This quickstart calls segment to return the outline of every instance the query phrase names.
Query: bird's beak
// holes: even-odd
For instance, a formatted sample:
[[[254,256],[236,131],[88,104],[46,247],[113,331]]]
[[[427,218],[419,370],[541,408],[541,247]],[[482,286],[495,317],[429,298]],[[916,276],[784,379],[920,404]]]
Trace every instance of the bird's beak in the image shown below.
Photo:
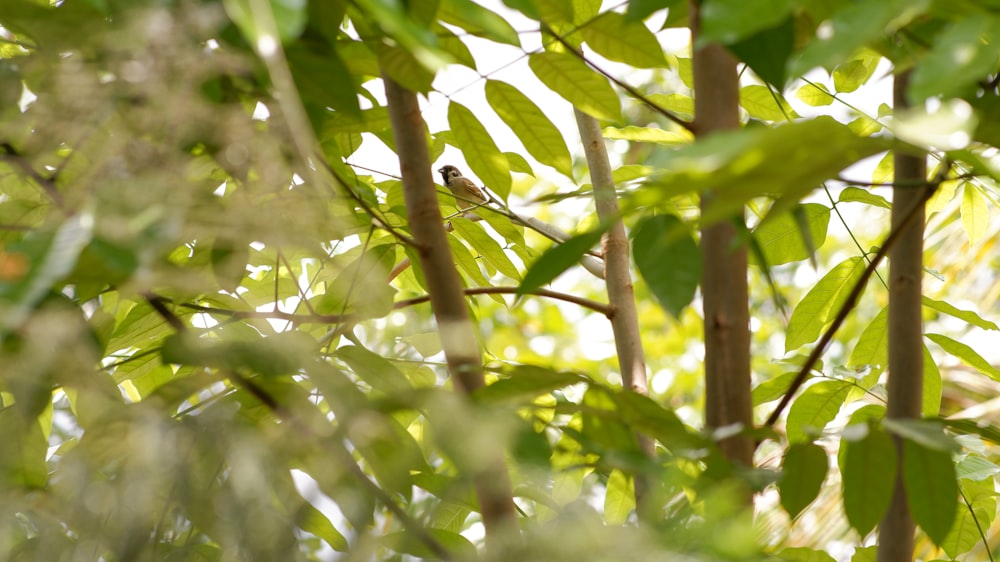
[[[441,167],[443,168],[438,169],[437,171],[440,173],[444,173],[445,169],[445,168]]]

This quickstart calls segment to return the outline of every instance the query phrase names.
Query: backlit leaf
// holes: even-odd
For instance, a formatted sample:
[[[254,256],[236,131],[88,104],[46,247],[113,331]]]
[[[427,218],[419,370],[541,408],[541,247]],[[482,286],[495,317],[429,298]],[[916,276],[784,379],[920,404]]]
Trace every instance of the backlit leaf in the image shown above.
[[[462,151],[472,171],[492,190],[500,196],[505,201],[511,189],[511,180],[508,161],[498,148],[493,138],[472,111],[455,101],[450,101],[448,109],[448,120],[454,142]]]
[[[617,121],[621,121],[621,104],[619,98],[606,79],[595,72],[573,55],[554,52],[533,53],[529,58],[529,66],[541,82],[582,111],[596,118]]]
[[[816,340],[825,326],[832,320],[833,315],[845,302],[848,294],[861,276],[865,268],[864,259],[854,256],[837,265],[812,287],[793,310],[786,332],[785,351],[790,351]]]
[[[908,504],[915,521],[936,544],[942,545],[954,523],[957,507],[958,487],[954,465],[950,453],[925,447],[907,438],[904,442],[903,459],[903,478]]]
[[[485,88],[486,99],[497,113],[516,134],[530,154],[541,163],[551,166],[561,173],[572,178],[572,160],[562,134],[535,103],[514,86],[497,80],[487,80]]]
[[[786,423],[786,434],[789,442],[803,441],[823,430],[827,424],[835,418],[844,402],[851,388],[851,384],[845,381],[833,380],[827,380],[818,382],[806,388],[790,407]]]
[[[844,455],[842,472],[844,508],[849,524],[863,536],[868,534],[875,526],[887,510],[891,499],[896,478],[897,457],[896,448],[890,436],[877,427],[870,427],[866,436],[860,440],[844,441],[841,446],[844,450]]]
[[[782,466],[782,474],[778,486],[782,506],[793,520],[807,506],[815,499],[820,491],[828,470],[828,464],[826,452],[818,444],[802,442],[790,444],[785,454]]]
[[[611,11],[607,11],[584,27],[580,30],[588,45],[597,53],[610,60],[627,64],[641,68],[649,68],[666,67],[667,62],[663,54],[663,50],[654,34],[641,22],[629,23],[624,15]]]
[[[675,317],[679,317],[684,308],[692,301],[701,278],[701,253],[687,226],[678,217],[671,215],[658,215],[642,219],[635,227],[632,244],[634,260],[640,273],[659,303]]]

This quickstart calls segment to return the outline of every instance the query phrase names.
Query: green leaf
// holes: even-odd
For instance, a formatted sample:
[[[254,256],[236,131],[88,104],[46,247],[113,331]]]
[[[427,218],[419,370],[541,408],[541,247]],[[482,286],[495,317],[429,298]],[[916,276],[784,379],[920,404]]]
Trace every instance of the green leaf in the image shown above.
[[[507,158],[511,171],[514,172],[526,174],[535,177],[535,175],[530,165],[525,158],[518,153],[512,152],[505,152],[502,154]]]
[[[824,380],[809,386],[802,393],[792,404],[789,410],[786,423],[786,434],[789,442],[793,442],[809,440],[810,436],[824,429],[826,425],[834,419],[839,412],[852,386],[849,382],[837,380]]]
[[[541,255],[538,260],[530,265],[518,289],[518,294],[525,294],[548,284],[567,269],[580,261],[580,259],[598,243],[607,227],[604,226],[595,230],[574,236],[562,243],[552,246]]]
[[[281,41],[286,41],[297,37],[305,26],[307,18],[307,2],[299,0],[269,0],[265,3],[256,3],[251,0],[224,0],[223,5],[227,14],[251,43],[256,43],[261,36],[270,34],[272,24]]]
[[[582,375],[570,372],[562,372],[543,367],[530,365],[516,365],[504,371],[504,377],[475,392],[475,399],[487,402],[529,402],[538,396],[571,385],[588,381]]]
[[[979,80],[996,71],[996,62],[1000,56],[1000,18],[986,13],[980,13],[973,17],[966,17],[952,23],[933,40],[930,52],[919,60],[913,72],[907,95],[915,102],[921,102],[931,96],[954,97],[974,90]]]
[[[408,531],[399,531],[383,535],[378,539],[383,545],[399,553],[409,555],[421,559],[441,559],[440,555],[430,549],[422,538],[414,532]],[[442,529],[430,528],[424,528],[425,532],[429,534],[436,542],[440,544],[457,559],[474,559],[477,555],[476,547],[470,541],[460,534]]]
[[[775,216],[770,214],[753,232],[762,250],[768,267],[806,259],[813,255],[811,251],[823,245],[826,239],[830,215],[830,208],[813,202],[797,206],[803,214],[808,227],[811,244],[807,245],[802,233],[802,228],[791,212]],[[755,255],[752,263],[757,261]]]
[[[942,377],[937,365],[926,344],[922,345],[923,351],[923,366],[922,413],[925,417],[932,417],[939,415],[942,397],[943,387]]]
[[[635,142],[645,142],[669,145],[688,144],[694,139],[693,135],[685,130],[667,130],[652,126],[644,127],[630,125],[622,128],[606,127],[602,130],[603,137],[610,140],[627,140]]]
[[[997,324],[991,321],[982,318],[979,314],[974,311],[962,310],[946,302],[932,299],[923,295],[922,300],[923,306],[965,321],[970,324],[985,330],[1000,330]]]
[[[897,460],[896,448],[890,436],[877,427],[872,426],[864,438],[854,441],[842,441],[841,446],[844,450],[843,466],[842,470],[844,507],[849,524],[863,536],[872,530],[888,509],[896,480]]]
[[[870,51],[865,51],[864,55],[860,57],[846,62],[837,66],[832,73],[835,90],[841,93],[847,93],[855,91],[871,77],[881,59],[878,54]]]
[[[957,508],[958,486],[954,464],[950,453],[925,447],[907,438],[904,442],[903,459],[903,478],[908,504],[914,519],[935,544],[942,546],[954,522]]]
[[[816,107],[830,105],[835,100],[825,85],[814,83],[806,83],[797,90],[795,95],[798,99],[811,106]]]
[[[904,438],[926,448],[947,453],[958,452],[961,448],[954,438],[944,432],[944,427],[941,422],[934,420],[912,419],[894,419],[890,418],[883,421],[883,427],[889,432]]]
[[[778,558],[784,562],[835,562],[835,559],[826,552],[806,547],[792,547],[781,549],[778,553]]]
[[[503,249],[484,229],[481,225],[460,217],[456,217],[450,221],[458,234],[491,265],[503,274],[514,279],[520,279],[520,274]]]
[[[336,349],[335,357],[347,364],[354,373],[373,388],[387,394],[402,393],[414,390],[408,378],[392,363],[381,356],[361,347],[351,345]]]
[[[857,368],[868,366],[881,373],[887,366],[888,358],[888,307],[884,307],[864,329],[858,339],[847,363],[848,368]]]
[[[683,221],[672,215],[657,215],[643,218],[636,226],[633,233],[632,248],[636,266],[659,304],[675,317],[679,317],[684,308],[692,301],[701,278],[701,251]]]
[[[325,541],[334,551],[341,552],[346,552],[350,549],[350,545],[345,537],[338,531],[324,514],[310,504],[304,502],[299,507],[296,516],[296,522],[303,530],[319,537]]]
[[[926,337],[937,344],[948,353],[958,358],[963,362],[996,381],[1000,381],[1000,369],[993,366],[990,362],[986,360],[969,346],[942,335],[930,333],[926,333]]]
[[[625,16],[628,21],[640,21],[644,20],[656,11],[668,8],[672,11],[678,6],[686,5],[685,0],[633,0],[628,3]]]
[[[663,94],[656,93],[650,94],[646,97],[657,106],[682,118],[689,119],[694,118],[694,102],[693,98],[687,95],[677,93]]]
[[[698,44],[702,45],[712,42],[719,42],[729,44],[760,31],[774,27],[783,22],[790,15],[794,2],[790,0],[758,0],[754,2],[746,2],[739,0],[706,0],[701,7],[701,26]]]
[[[788,372],[767,380],[754,387],[752,393],[752,404],[756,406],[781,398],[787,391],[798,373],[794,372]]]
[[[843,6],[827,21],[823,22],[817,36],[801,52],[800,56],[792,61],[790,75],[800,75],[817,66],[831,68],[839,64],[858,48],[881,37],[888,35],[922,13],[930,0],[884,0],[879,2],[844,3],[837,6]]]
[[[454,235],[449,235],[448,239],[452,255],[459,269],[469,276],[477,286],[489,286],[490,282],[484,275],[477,261],[468,248]],[[417,256],[413,255],[410,259],[415,262]]]
[[[798,118],[798,116],[778,92],[774,92],[770,87],[759,85],[751,85],[740,88],[740,105],[748,112],[750,116],[762,120],[783,122]]]
[[[991,528],[997,508],[995,485],[992,479],[977,481],[963,479],[960,483],[962,494],[969,503],[965,508],[959,510],[956,518],[947,536],[940,544],[941,548],[953,559],[957,559],[982,541],[982,531]]]
[[[532,156],[541,163],[551,166],[568,177],[572,178],[572,159],[562,134],[535,103],[514,86],[497,80],[487,80],[485,88],[486,99],[494,110],[515,133]]]
[[[822,117],[769,127],[744,128],[737,131],[713,134],[687,147],[657,155],[655,163],[663,171],[630,196],[627,202],[634,205],[660,205],[671,196],[695,192],[715,195],[702,217],[703,223],[709,224],[741,213],[745,204],[753,198],[765,196],[778,198],[771,212],[780,212],[791,207],[820,183],[837,175],[840,171],[860,158],[882,151],[887,147],[886,140],[858,137],[845,126],[829,118]],[[815,146],[823,146],[825,150],[815,150]]]
[[[621,121],[621,101],[606,79],[593,71],[588,66],[573,55],[554,52],[544,52],[530,55],[529,66],[541,82],[582,111],[596,118],[614,121]]]
[[[471,111],[455,101],[450,101],[448,111],[448,119],[454,141],[457,147],[461,149],[466,160],[472,170],[488,187],[499,195],[502,200],[506,200],[511,188],[511,180],[508,161],[498,148],[491,135]]]
[[[378,66],[384,73],[407,89],[421,93],[428,93],[432,88],[434,74],[427,69],[414,57],[413,53],[399,46],[379,45],[377,49]]]
[[[981,189],[966,181],[963,185],[963,195],[960,209],[962,224],[971,244],[975,244],[985,236],[989,227],[989,208],[987,198],[981,193]]]
[[[823,329],[832,320],[833,316],[844,304],[849,293],[864,272],[866,262],[860,257],[852,257],[842,262],[829,271],[819,282],[814,285],[793,310],[786,332],[785,349],[786,353],[817,339]]]
[[[635,507],[635,497],[634,484],[631,477],[618,469],[613,468],[607,480],[604,506],[604,518],[608,525],[623,525],[627,520],[628,516]]]
[[[49,481],[48,468],[46,464],[48,445],[37,419],[24,416],[21,411],[15,408],[6,408],[0,411],[0,434],[5,436],[0,442],[0,484],[9,490],[43,489]]]
[[[892,207],[890,202],[882,196],[860,188],[849,186],[842,190],[838,198],[838,202],[857,202],[864,203],[871,206],[889,209]]]
[[[793,520],[796,516],[817,497],[827,473],[828,469],[827,455],[823,448],[811,442],[790,444],[785,454],[782,466],[782,473],[778,486],[782,506]]]
[[[786,67],[795,47],[795,26],[794,19],[790,14],[777,26],[761,30],[752,35],[730,44],[728,48],[752,69],[759,77],[779,90],[783,91],[787,76]]]
[[[640,68],[662,68],[668,65],[656,36],[642,22],[628,22],[624,15],[611,11],[607,11],[591,21],[581,30],[583,38],[596,53],[610,60],[627,64]]]
[[[956,474],[958,478],[979,481],[990,479],[997,474],[1000,474],[1000,466],[977,454],[970,453],[961,460],[956,467]]]
[[[492,11],[482,7],[470,0],[442,0],[437,16],[444,22],[461,28],[473,35],[486,38],[494,41],[520,47],[519,35],[513,27],[503,18]]]
[[[335,50],[329,50],[321,55],[311,50],[300,41],[285,47],[285,56],[297,89],[305,104],[333,108],[336,115],[354,117],[361,114],[356,86],[347,67]]]

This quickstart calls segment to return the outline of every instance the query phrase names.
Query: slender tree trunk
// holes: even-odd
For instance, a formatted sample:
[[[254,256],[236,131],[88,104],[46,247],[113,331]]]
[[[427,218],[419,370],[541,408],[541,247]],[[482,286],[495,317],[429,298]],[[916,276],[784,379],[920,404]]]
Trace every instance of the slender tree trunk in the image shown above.
[[[423,121],[416,94],[402,87],[387,77],[383,77],[391,122],[401,169],[403,189],[409,224],[426,279],[431,303],[451,377],[459,392],[467,395],[484,386],[484,382],[479,343],[467,309],[461,282],[453,261],[438,204]],[[509,475],[501,453],[497,450],[496,457],[488,469],[473,476],[488,541],[515,528],[516,518]]]
[[[702,289],[705,341],[706,401],[706,422],[709,427],[716,428],[738,424],[749,430],[752,424],[752,413],[749,348],[750,344],[746,247],[738,241],[738,224],[744,221],[742,214],[733,219],[702,227],[701,246],[703,261]],[[710,44],[697,49],[693,52],[693,67],[695,88],[695,128],[697,136],[706,136],[716,131],[739,128],[739,87],[736,60],[719,44]],[[721,440],[720,447],[729,459],[747,466],[752,464],[754,443],[748,436],[738,435]],[[699,31],[699,1],[694,0],[689,4],[693,41],[697,39]],[[711,201],[713,194],[702,194],[702,211]]]
[[[895,230],[916,205],[921,205],[916,216],[889,252],[888,371],[888,401],[887,416],[892,419],[917,418],[921,417],[923,365],[922,307],[923,241],[925,214],[923,207],[924,191],[931,188],[894,187],[891,224]],[[880,523],[877,562],[909,562],[913,556],[915,524],[909,510],[902,479],[902,439],[896,435],[895,440],[899,461],[895,488],[889,510]],[[913,183],[927,181],[926,156],[911,156],[897,152],[894,156],[895,178],[896,183]],[[910,75],[908,71],[895,76],[893,95],[895,109],[900,110],[908,106],[905,95]]]
[[[615,221],[602,238],[602,252],[604,256],[604,271],[609,301],[613,311],[611,320],[618,359],[624,387],[639,394],[648,395],[647,371],[638,323],[629,259],[629,245],[620,213],[611,167],[599,124],[595,118],[575,109],[575,114],[587,159],[594,192],[596,211],[601,221]],[[635,494],[638,514],[648,513],[644,503],[649,497],[655,483],[637,474],[635,480]],[[641,449],[651,457],[654,451],[654,441],[647,436],[639,434],[637,438]]]

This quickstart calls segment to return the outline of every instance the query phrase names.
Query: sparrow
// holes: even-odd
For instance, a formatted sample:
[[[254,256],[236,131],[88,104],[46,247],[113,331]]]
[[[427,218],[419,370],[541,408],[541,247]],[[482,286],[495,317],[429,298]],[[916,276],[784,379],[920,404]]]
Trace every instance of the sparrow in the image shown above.
[[[474,206],[488,202],[488,199],[484,192],[470,180],[462,176],[461,172],[455,167],[450,165],[446,165],[437,171],[441,174],[445,185],[456,197],[456,204],[460,210],[464,211]]]

